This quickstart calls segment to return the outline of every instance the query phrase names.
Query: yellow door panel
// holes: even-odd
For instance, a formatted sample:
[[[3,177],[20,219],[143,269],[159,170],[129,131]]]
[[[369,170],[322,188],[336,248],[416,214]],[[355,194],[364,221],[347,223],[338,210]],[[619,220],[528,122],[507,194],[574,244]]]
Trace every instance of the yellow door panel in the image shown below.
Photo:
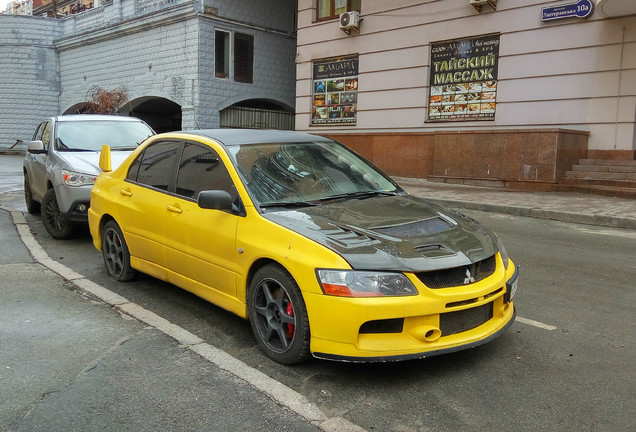
[[[166,235],[166,266],[171,270],[212,288],[234,296],[236,295],[235,275],[237,271],[237,251],[235,245],[235,239],[238,216],[217,210],[202,209],[195,203],[188,200],[171,197],[170,204],[166,205],[166,231],[170,233]],[[173,227],[179,227],[177,232]]]
[[[117,222],[124,232],[131,255],[161,265],[165,265],[165,255],[163,235],[163,224],[162,217],[165,212],[165,205],[162,209],[161,201],[166,196],[164,193],[130,183],[116,185],[119,191],[114,191],[113,196],[118,196],[117,205]]]

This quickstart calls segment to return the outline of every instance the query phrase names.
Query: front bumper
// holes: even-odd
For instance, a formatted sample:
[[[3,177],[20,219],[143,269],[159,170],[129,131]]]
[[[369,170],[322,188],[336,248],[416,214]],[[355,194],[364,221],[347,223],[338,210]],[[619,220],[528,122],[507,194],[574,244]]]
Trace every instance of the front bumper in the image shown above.
[[[66,219],[74,223],[88,223],[88,210],[90,203],[90,198],[92,186],[87,186],[71,187],[64,185],[59,185],[55,187],[55,191],[59,209]]]
[[[405,297],[354,299],[306,293],[306,303],[312,331],[310,349],[314,357],[331,360],[361,362],[380,362],[422,358],[472,348],[488,342],[502,334],[514,321],[516,314],[511,290],[517,286],[518,270],[512,262],[505,271],[499,255],[497,269],[492,276],[470,285],[441,289],[430,289],[409,276],[420,292],[419,296]]]
[[[321,359],[327,360],[349,362],[388,362],[408,360],[423,359],[423,358],[452,353],[477,347],[487,343],[495,339],[505,332],[513,323],[516,317],[516,311],[513,305],[513,316],[504,325],[504,326],[494,333],[488,336],[470,343],[418,353],[395,355],[363,356],[350,356],[336,355],[317,352],[312,353],[314,357]]]
[[[91,201],[85,200],[79,200],[72,203],[70,209],[65,215],[68,220],[74,223],[88,223],[88,209]]]

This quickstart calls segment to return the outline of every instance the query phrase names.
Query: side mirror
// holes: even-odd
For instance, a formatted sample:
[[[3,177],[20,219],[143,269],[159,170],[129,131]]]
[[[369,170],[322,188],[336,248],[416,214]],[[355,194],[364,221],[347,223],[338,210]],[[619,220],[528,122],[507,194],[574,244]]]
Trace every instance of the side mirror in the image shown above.
[[[40,140],[36,140],[34,141],[30,141],[27,146],[27,151],[30,153],[37,154],[41,154],[47,152],[44,148],[43,142]]]
[[[100,153],[99,164],[100,169],[104,172],[108,172],[112,171],[111,155],[110,148],[108,145],[103,145]]]
[[[198,206],[205,209],[209,209],[227,211],[233,211],[232,199],[230,194],[226,191],[218,190],[206,190],[199,193],[197,200]]]

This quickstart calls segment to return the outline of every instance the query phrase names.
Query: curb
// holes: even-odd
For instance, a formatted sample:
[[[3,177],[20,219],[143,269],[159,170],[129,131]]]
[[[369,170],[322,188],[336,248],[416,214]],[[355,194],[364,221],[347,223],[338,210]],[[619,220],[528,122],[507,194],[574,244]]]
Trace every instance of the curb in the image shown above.
[[[80,291],[112,307],[118,311],[150,326],[170,337],[189,350],[213,364],[222,370],[244,381],[257,390],[265,394],[281,406],[291,411],[309,423],[326,432],[366,432],[363,428],[341,417],[330,418],[304,396],[292,389],[208,343],[194,334],[129,300],[86,278],[80,274],[50,258],[32,235],[22,212],[0,205],[0,209],[9,213],[21,239],[36,262],[47,268],[75,286]]]
[[[584,224],[626,229],[636,229],[636,219],[606,215],[588,214],[535,208],[521,207],[509,205],[502,205],[432,198],[426,198],[426,200],[441,206],[471,210],[488,212],[505,214],[514,216],[527,217],[552,220],[570,223]]]
[[[0,155],[18,155],[23,156],[27,153],[25,152],[27,151],[18,149],[19,150],[0,150]]]

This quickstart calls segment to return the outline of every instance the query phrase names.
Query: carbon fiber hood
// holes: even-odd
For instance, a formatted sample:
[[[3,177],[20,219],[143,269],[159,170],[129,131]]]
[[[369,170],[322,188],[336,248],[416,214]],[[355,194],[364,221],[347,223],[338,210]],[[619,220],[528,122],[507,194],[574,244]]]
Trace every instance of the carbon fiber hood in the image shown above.
[[[472,219],[419,198],[407,195],[351,200],[297,209],[265,213],[263,217],[315,241],[341,255],[355,269],[403,271],[414,272],[436,270],[468,265],[492,256],[498,251],[495,235]]]

